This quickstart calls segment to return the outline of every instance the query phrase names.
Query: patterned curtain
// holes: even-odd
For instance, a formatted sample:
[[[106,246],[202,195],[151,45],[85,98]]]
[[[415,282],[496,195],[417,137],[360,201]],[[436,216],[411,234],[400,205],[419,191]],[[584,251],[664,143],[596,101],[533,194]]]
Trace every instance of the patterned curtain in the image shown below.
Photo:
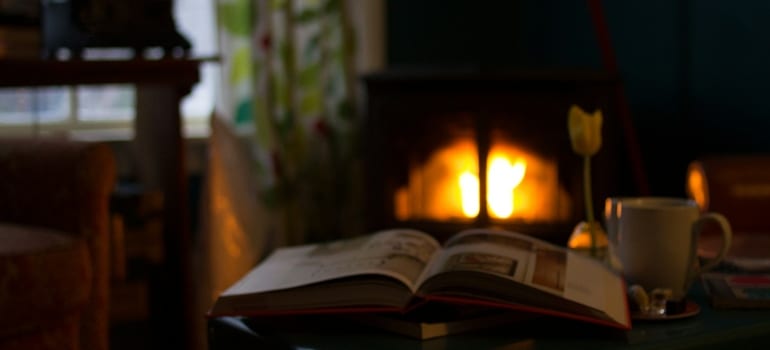
[[[266,232],[261,233],[275,236],[276,244],[293,244],[335,238],[356,233],[362,219],[358,197],[360,180],[358,168],[357,140],[358,120],[355,108],[355,78],[353,68],[353,35],[344,0],[218,0],[218,9],[224,82],[220,112],[235,130],[247,130],[249,151],[253,159],[252,169],[259,182],[258,195],[266,212],[253,214],[264,215]]]

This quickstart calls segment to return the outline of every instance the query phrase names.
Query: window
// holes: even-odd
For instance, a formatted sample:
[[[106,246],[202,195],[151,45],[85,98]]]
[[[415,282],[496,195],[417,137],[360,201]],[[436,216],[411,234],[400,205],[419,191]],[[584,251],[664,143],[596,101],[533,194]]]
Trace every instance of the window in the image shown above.
[[[61,86],[0,89],[0,134],[28,134],[65,133],[76,135],[80,133],[96,133],[105,137],[130,138],[135,112],[135,91],[131,85],[107,85],[103,86]],[[175,0],[174,14],[178,30],[192,42],[192,57],[213,57],[217,54],[215,12],[213,0]],[[180,106],[184,121],[186,135],[191,137],[207,135],[208,130],[208,121],[213,109],[216,94],[219,69],[215,62],[206,62],[201,65],[200,80]],[[133,53],[129,50],[116,48],[85,50],[84,59],[116,59],[129,58]]]

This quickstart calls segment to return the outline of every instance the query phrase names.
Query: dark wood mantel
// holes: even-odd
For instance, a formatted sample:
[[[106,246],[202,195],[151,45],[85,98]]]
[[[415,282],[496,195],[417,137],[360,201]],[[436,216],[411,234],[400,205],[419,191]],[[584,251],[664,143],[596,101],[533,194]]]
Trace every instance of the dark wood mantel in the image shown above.
[[[108,84],[121,83],[144,84],[170,84],[180,87],[190,88],[199,81],[198,67],[202,60],[180,59],[171,59],[151,60],[136,59],[132,60],[105,60],[93,61],[75,60],[65,61],[43,60],[0,60],[0,86],[40,86],[86,84]]]

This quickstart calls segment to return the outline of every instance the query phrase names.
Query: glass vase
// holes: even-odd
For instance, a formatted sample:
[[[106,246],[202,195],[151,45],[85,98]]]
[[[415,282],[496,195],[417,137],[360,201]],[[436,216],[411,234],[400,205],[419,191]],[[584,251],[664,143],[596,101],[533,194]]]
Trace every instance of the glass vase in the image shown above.
[[[591,222],[585,221],[581,221],[574,228],[568,242],[568,248],[573,251],[592,257],[603,262],[606,262],[608,251],[608,241],[606,232],[598,221]],[[593,224],[596,242],[595,247],[592,247],[592,236],[590,228]]]

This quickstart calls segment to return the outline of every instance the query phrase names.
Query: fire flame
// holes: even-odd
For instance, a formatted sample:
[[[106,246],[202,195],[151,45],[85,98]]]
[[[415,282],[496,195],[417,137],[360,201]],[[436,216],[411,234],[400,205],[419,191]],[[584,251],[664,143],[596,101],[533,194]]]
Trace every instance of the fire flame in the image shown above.
[[[463,214],[467,217],[476,217],[478,214],[480,209],[479,196],[479,181],[478,176],[468,171],[466,171],[459,176],[459,184],[461,193]]]
[[[500,218],[510,218],[514,211],[514,189],[520,184],[524,177],[526,170],[526,162],[520,159],[512,164],[509,158],[502,154],[493,154],[490,158],[487,174],[487,201],[491,217]],[[479,201],[479,183],[478,176],[468,171],[461,173],[458,179],[461,193],[463,214],[467,217],[474,217],[478,215],[480,206]]]

